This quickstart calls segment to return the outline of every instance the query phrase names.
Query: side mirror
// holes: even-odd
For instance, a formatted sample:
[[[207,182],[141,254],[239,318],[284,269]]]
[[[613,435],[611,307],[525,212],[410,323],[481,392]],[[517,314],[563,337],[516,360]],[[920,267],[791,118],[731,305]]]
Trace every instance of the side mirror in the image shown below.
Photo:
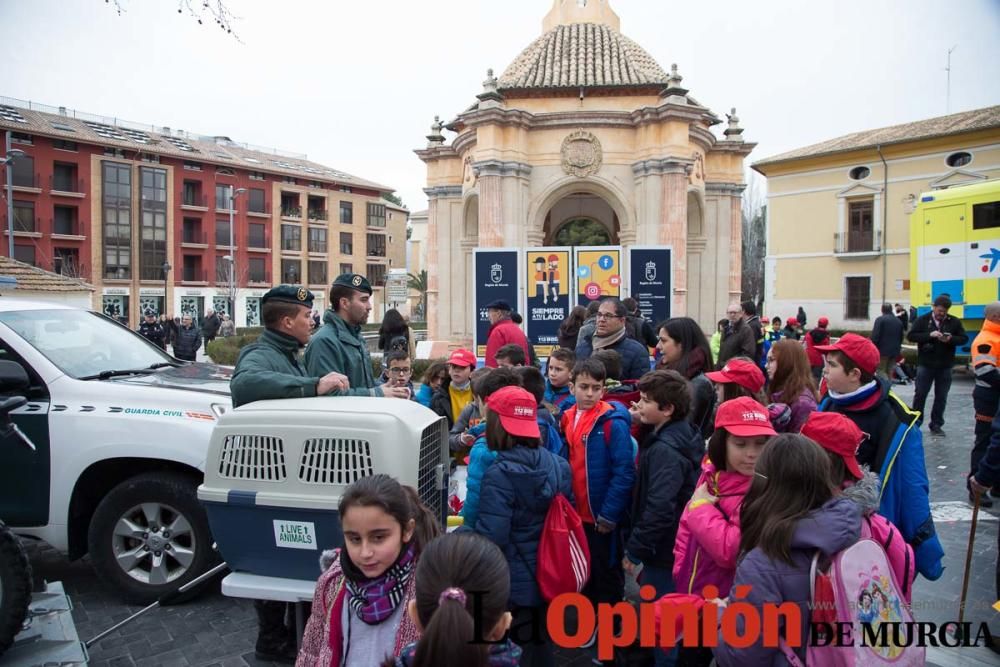
[[[28,375],[23,367],[17,362],[6,360],[0,360],[0,392],[7,393],[13,393],[23,390],[27,390],[30,384]]]

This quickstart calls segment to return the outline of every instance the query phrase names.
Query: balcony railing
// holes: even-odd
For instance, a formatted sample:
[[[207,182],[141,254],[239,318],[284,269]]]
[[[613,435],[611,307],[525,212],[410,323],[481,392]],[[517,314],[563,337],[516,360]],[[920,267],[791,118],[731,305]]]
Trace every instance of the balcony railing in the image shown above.
[[[881,252],[881,232],[865,233],[854,233],[846,232],[844,233],[836,233],[834,241],[834,253],[839,255],[856,254],[871,254]]]
[[[51,175],[49,181],[51,191],[58,192],[73,193],[82,194],[86,192],[84,179],[78,178],[61,178],[57,179]]]
[[[269,212],[268,202],[264,201],[261,205],[255,207],[254,203],[249,203],[247,212],[251,214],[262,214],[266,215],[270,213]]]
[[[215,238],[215,242],[216,246],[220,246],[227,247],[230,245],[230,241],[229,230],[216,230]],[[235,245],[235,236],[233,242]]]
[[[12,187],[41,188],[41,178],[39,174],[34,174],[34,175],[19,173],[15,170],[12,174]]]
[[[30,217],[25,220],[25,216],[18,216],[15,211],[13,229],[15,233],[21,232],[24,233],[38,233],[42,228],[42,217]]]
[[[325,210],[310,209],[308,212],[308,218],[311,220],[317,220],[328,221],[328,212]]]
[[[371,257],[386,257],[386,250],[383,246],[382,248],[377,247],[375,248],[368,248],[366,256]]]
[[[207,245],[207,237],[205,233],[199,230],[192,230],[184,229],[182,236],[182,243],[192,244]]]
[[[255,273],[250,273],[248,277],[248,282],[251,284],[269,284],[269,279],[266,273],[257,274]]]
[[[327,243],[310,242],[308,248],[308,253],[321,254],[327,254]]]
[[[268,248],[268,246],[265,236],[260,236],[250,235],[248,239],[248,248]]]
[[[49,222],[53,235],[74,236],[79,235],[80,226],[77,220],[63,221],[56,221],[50,217]]]
[[[190,206],[202,208],[207,208],[207,198],[205,195],[197,193],[189,193],[185,192],[182,201],[182,206]]]
[[[182,272],[182,282],[209,282],[205,271],[199,268],[190,269],[185,267]]]
[[[282,218],[283,217],[295,218],[300,219],[301,217],[302,211],[301,207],[297,206],[282,206],[281,211]]]

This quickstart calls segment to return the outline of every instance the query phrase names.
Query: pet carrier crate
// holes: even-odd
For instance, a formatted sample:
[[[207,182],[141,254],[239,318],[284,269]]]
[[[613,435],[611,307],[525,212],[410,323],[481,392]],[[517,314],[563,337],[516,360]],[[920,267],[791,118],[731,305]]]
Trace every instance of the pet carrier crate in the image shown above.
[[[198,497],[205,505],[214,539],[224,559],[233,570],[266,576],[313,580],[320,574],[318,560],[321,551],[343,544],[337,509],[341,496],[351,483],[368,475],[385,473],[416,489],[422,501],[446,523],[449,462],[447,421],[416,402],[390,398],[348,397],[319,397],[253,402],[221,416],[213,432],[205,465],[204,483],[198,488]]]

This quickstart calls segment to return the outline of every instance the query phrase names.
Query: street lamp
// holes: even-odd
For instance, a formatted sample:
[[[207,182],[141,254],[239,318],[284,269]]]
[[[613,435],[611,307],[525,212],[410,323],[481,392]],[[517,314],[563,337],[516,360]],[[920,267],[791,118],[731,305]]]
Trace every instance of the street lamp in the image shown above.
[[[19,149],[12,149],[11,144],[12,136],[9,130],[6,137],[6,154],[4,158],[0,159],[0,164],[5,165],[6,177],[6,186],[7,204],[9,257],[13,260],[14,254],[14,235],[13,212],[13,200],[12,165],[15,160],[26,156],[25,152]]]
[[[234,224],[235,202],[236,197],[248,191],[244,188],[234,188],[230,185],[229,208],[229,239],[230,255],[224,257],[224,259],[228,259],[230,264],[229,271],[229,314],[234,324],[236,319],[235,310],[235,257],[234,234]]]
[[[163,311],[161,315],[169,316],[167,302],[168,278],[168,274],[172,267],[169,262],[165,261],[162,266],[164,285]]]

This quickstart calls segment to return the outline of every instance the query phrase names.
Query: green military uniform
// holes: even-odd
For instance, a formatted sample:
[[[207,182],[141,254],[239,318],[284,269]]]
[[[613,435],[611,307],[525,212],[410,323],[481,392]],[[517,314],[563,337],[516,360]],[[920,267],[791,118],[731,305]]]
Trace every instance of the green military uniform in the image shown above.
[[[384,396],[382,389],[376,385],[370,355],[361,334],[361,327],[349,324],[331,309],[324,314],[324,324],[313,336],[306,349],[305,358],[306,373],[321,376],[333,371],[347,375],[351,389],[334,391],[334,395],[363,396]],[[338,277],[334,283],[346,286],[361,292],[372,294],[371,286],[364,277],[358,274],[345,274]]]
[[[293,337],[270,329],[266,329],[257,341],[241,350],[231,381],[230,387],[233,406],[237,407],[254,401],[287,398],[311,397],[316,396],[316,386],[321,378],[309,376],[297,358],[302,345]],[[313,294],[304,288],[283,285],[270,290],[262,299],[262,305],[270,299],[300,304],[311,309],[313,304]]]

